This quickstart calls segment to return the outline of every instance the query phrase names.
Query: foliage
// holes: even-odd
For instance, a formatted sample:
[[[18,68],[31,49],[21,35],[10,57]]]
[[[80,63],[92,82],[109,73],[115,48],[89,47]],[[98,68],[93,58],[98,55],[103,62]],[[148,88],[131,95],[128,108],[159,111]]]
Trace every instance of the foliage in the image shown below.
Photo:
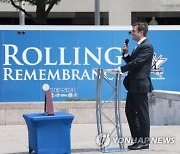
[[[62,0],[23,0],[25,3],[33,6],[36,6],[36,16],[34,17],[28,12],[24,9],[19,6],[19,2],[23,1],[21,0],[0,0],[0,2],[9,3],[11,3],[11,5],[19,10],[23,11],[26,16],[27,17],[33,20],[37,24],[46,24],[47,20],[47,17],[54,5],[56,5]]]

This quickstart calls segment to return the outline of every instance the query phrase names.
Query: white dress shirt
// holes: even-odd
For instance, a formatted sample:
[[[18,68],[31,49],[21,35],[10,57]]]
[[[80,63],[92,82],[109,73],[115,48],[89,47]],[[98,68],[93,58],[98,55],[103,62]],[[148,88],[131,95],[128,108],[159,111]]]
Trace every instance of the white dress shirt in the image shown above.
[[[145,37],[144,37],[138,41],[137,46],[135,46],[134,50],[133,51],[137,48],[138,44],[139,45],[147,38]],[[124,57],[126,57],[130,54],[126,53],[128,54],[124,54]]]

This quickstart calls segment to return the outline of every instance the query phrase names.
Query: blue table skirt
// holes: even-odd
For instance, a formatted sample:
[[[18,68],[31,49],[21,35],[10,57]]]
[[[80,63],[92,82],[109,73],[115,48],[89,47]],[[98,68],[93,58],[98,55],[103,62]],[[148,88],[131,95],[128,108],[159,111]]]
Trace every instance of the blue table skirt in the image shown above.
[[[41,154],[67,154],[71,153],[71,148],[70,131],[73,119],[74,119],[74,115],[68,113],[62,112],[54,112],[56,113],[52,116],[48,116],[43,113],[39,113],[25,114],[23,116],[26,122],[28,130],[29,150],[29,152],[35,151],[36,153]]]

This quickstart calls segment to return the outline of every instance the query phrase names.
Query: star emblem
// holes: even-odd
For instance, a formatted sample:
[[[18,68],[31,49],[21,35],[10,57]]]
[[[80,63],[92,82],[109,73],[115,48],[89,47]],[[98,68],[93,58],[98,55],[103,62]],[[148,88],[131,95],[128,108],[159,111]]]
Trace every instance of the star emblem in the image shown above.
[[[154,53],[152,61],[151,72],[155,74],[159,77],[162,78],[162,76],[164,72],[164,69],[160,66],[164,63],[165,63],[166,60],[167,62],[167,58],[163,58],[161,54],[158,58],[155,53]]]

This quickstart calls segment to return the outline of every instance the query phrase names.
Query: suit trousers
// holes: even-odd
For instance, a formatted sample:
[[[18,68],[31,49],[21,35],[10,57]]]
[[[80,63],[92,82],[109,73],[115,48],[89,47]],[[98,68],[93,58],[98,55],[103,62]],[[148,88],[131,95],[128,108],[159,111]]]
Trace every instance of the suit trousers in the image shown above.
[[[148,98],[147,93],[132,93],[128,92],[127,95],[126,101],[126,105],[125,110],[129,126],[132,138],[133,138],[134,142],[143,142],[147,143],[149,141],[150,129],[150,122],[149,113]]]

